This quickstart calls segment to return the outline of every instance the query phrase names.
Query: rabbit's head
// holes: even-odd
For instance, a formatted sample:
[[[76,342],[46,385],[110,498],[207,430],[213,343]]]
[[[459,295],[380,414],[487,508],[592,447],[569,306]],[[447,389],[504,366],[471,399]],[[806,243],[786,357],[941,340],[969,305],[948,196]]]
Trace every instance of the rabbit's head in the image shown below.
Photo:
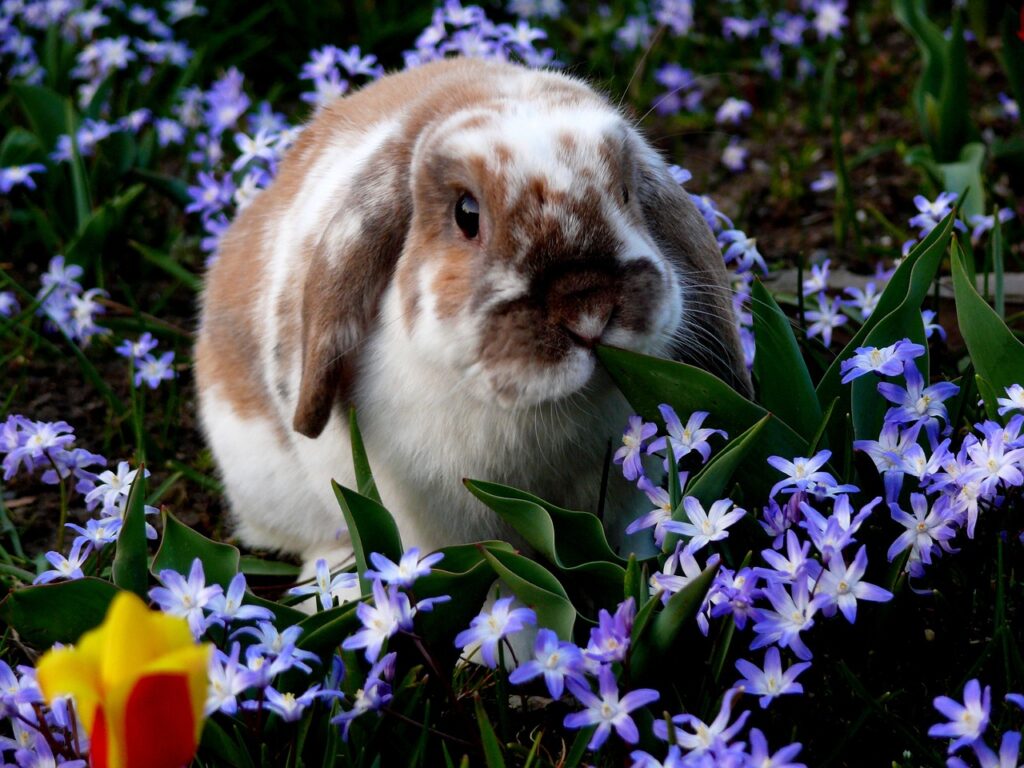
[[[744,390],[749,385],[736,333],[722,257],[709,228],[658,155],[612,105],[585,85],[563,76],[523,70],[514,84],[492,92],[483,86],[432,98],[405,113],[381,139],[316,247],[305,284],[303,299],[303,371],[294,426],[309,437],[320,433],[338,397],[352,393],[360,353],[387,354],[387,350],[368,350],[385,292],[397,291],[403,327],[419,360],[407,360],[409,366],[443,367],[454,374],[468,395],[512,409],[564,398],[586,389],[595,377],[595,344],[608,344],[697,363]]]

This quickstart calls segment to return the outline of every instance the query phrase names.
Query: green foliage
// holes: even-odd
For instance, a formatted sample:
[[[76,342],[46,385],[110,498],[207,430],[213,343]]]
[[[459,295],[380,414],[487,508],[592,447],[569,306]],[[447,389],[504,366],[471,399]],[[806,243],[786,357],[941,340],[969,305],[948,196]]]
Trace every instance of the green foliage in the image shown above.
[[[924,0],[894,0],[893,6],[896,17],[912,33],[921,53],[922,72],[912,95],[920,129],[937,162],[954,162],[965,145],[977,138],[977,130],[964,106],[967,102],[968,69],[961,13],[953,13],[953,28],[949,41],[945,37],[940,28],[931,21],[926,13]]]
[[[154,575],[163,570],[171,570],[184,574],[188,574],[196,557],[202,562],[207,583],[218,584],[225,588],[239,570],[240,564],[240,554],[236,547],[223,543],[213,541],[181,522],[171,512],[163,511],[163,535],[152,565],[152,571]]]
[[[138,470],[127,500],[124,521],[116,545],[116,552],[112,568],[112,581],[120,588],[134,592],[141,597],[145,596],[148,579],[147,570],[147,544],[145,528],[145,466],[141,465]]]
[[[403,551],[398,529],[392,517],[379,502],[348,489],[332,481],[335,494],[344,516],[354,552],[358,572],[362,574],[373,565],[369,562],[369,554],[376,552],[397,563]],[[364,594],[369,594],[369,583],[361,577],[361,582]]]
[[[75,643],[84,632],[97,626],[102,622],[111,601],[120,589],[109,581],[91,577],[77,580],[29,587],[9,592],[0,604],[0,619],[17,631],[22,640],[38,648],[48,648],[55,643]]]
[[[979,387],[990,418],[998,418],[995,397],[1004,397],[1003,390],[1013,384],[1024,381],[1024,346],[998,315],[978,293],[967,273],[964,262],[964,255],[958,241],[953,241],[951,264],[956,301],[958,323],[979,378]]]

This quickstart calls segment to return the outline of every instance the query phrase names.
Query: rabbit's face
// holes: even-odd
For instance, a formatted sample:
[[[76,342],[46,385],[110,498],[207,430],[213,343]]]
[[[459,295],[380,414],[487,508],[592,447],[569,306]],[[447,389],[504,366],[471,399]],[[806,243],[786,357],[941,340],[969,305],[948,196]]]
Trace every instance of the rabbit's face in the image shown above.
[[[639,140],[615,111],[603,105],[555,108],[514,101],[458,112],[424,132],[412,152],[412,220],[396,273],[406,327],[427,362],[453,368],[472,395],[508,406],[531,405],[572,395],[588,384],[596,367],[594,345],[604,343],[659,355],[669,348],[683,316],[683,293],[677,271],[661,253],[646,226],[637,191]]]

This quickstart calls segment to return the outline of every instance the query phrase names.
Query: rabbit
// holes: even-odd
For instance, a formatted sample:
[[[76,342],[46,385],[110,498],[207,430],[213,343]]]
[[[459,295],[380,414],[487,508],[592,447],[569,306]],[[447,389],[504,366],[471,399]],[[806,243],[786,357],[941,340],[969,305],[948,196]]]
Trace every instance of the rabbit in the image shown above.
[[[330,481],[355,485],[347,415],[353,405],[382,500],[395,518],[404,546],[423,550],[498,537],[516,541],[514,533],[462,486],[465,477],[514,485],[566,508],[596,510],[609,443],[617,444],[631,410],[595,357],[595,344],[607,344],[702,365],[743,392],[749,389],[722,257],[711,231],[656,151],[614,105],[578,78],[502,62],[454,58],[389,75],[320,109],[282,160],[277,177],[230,224],[206,277],[195,360],[201,422],[225,485],[239,540],[247,545],[298,555],[308,576],[319,557],[336,569],[353,563],[352,545]],[[618,472],[610,472],[605,498],[606,524],[616,545],[631,548],[622,531],[647,502]]]

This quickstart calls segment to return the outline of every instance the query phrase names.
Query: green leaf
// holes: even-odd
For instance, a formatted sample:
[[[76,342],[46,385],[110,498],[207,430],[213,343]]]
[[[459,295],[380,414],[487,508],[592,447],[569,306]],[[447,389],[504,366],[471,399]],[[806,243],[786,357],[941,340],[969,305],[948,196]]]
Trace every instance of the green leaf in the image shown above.
[[[268,560],[251,555],[241,555],[238,569],[247,576],[268,577],[277,577],[293,579],[299,575],[301,568],[292,563]]]
[[[417,580],[415,589],[418,599],[450,595],[453,600],[436,606],[431,612],[419,614],[417,618],[417,627],[430,648],[452,647],[452,640],[457,632],[468,625],[473,616],[477,615],[494,580],[494,572],[489,562],[483,557],[481,546],[492,552],[502,550],[513,553],[513,547],[506,542],[491,541],[478,544],[458,545],[440,549],[444,556],[440,563],[431,569],[431,573]]]
[[[16,126],[10,129],[0,145],[0,167],[6,168],[10,166],[27,164],[33,162],[45,162],[46,154],[43,150],[37,137],[23,128]]]
[[[666,653],[671,650],[679,633],[684,625],[695,618],[705,597],[711,586],[715,575],[720,565],[720,560],[704,569],[700,575],[671,597],[662,611],[657,614],[650,628],[650,641],[653,648],[660,653]]]
[[[968,220],[973,215],[981,215],[985,213],[984,184],[982,174],[986,158],[985,145],[979,142],[973,142],[963,146],[956,161],[937,164],[944,190],[956,193],[959,197],[959,206]],[[962,194],[967,190],[967,195]]]
[[[792,427],[801,436],[811,440],[822,420],[821,407],[816,398],[811,377],[801,353],[789,319],[782,311],[771,295],[759,280],[755,278],[751,293],[756,351],[754,362],[754,375],[757,380],[761,404]]]
[[[170,255],[131,240],[130,245],[146,260],[186,286],[194,291],[199,292],[202,288],[202,279],[190,271]]]
[[[995,415],[997,406],[992,397],[1001,395],[1004,389],[1015,383],[1024,383],[1024,346],[996,313],[980,295],[967,275],[962,252],[958,242],[954,239],[952,250],[951,265],[958,324],[978,376],[980,391],[990,415]]]
[[[1015,11],[1014,4],[1010,3],[1005,6],[1000,26],[1002,45],[1000,58],[1005,72],[1010,83],[1014,97],[1018,105],[1024,105],[1024,41],[1017,35],[1021,25],[1019,13]]]
[[[400,560],[403,550],[399,532],[392,516],[380,503],[340,485],[332,480],[332,486],[345,518],[354,551],[362,592],[365,596],[370,593],[370,583],[361,575],[372,566],[368,556],[375,552],[380,554],[396,563]]]
[[[537,614],[538,625],[552,630],[563,640],[571,640],[576,616],[576,611],[558,579],[537,562],[521,555],[505,550],[491,550],[481,544],[481,553],[490,564],[496,574],[521,602],[532,608]]]
[[[36,648],[47,649],[57,642],[68,644],[76,643],[83,633],[102,623],[110,603],[120,590],[109,582],[92,577],[76,580],[29,587],[11,591],[0,604],[0,618],[17,631],[22,641]]]
[[[355,409],[350,407],[349,414],[349,430],[357,489],[360,494],[380,504],[382,501],[377,487],[374,480],[357,420]]]
[[[65,255],[69,263],[80,264],[90,264],[101,258],[103,248],[109,236],[120,227],[122,220],[128,210],[145,188],[141,183],[130,188],[120,195],[105,203],[88,216],[80,228],[76,237],[65,249]]]
[[[924,347],[926,353],[915,361],[925,380],[929,377],[929,360],[928,347],[920,308],[946,251],[936,245],[927,250],[915,261],[910,278],[907,292],[902,302],[873,326],[864,340],[864,346],[884,348],[906,337]],[[860,376],[853,381],[850,391],[852,416],[855,438],[860,439],[875,439],[881,430],[885,413],[890,405],[877,390],[877,376]]]
[[[475,717],[479,729],[484,755],[485,765],[489,768],[505,768],[505,763],[502,748],[481,701],[480,697],[476,695],[474,704],[475,708]],[[499,706],[503,705],[499,701]]]
[[[145,598],[148,584],[147,565],[148,550],[145,529],[145,465],[140,465],[131,486],[125,505],[126,510],[123,523],[116,543],[116,552],[112,567],[112,580],[115,585]]]
[[[202,561],[207,584],[217,584],[226,588],[239,569],[240,563],[239,551],[234,546],[209,539],[180,521],[165,509],[163,516],[164,533],[161,543],[152,565],[152,571],[155,576],[160,570],[171,569],[186,576],[189,572],[196,557]]]
[[[55,149],[59,136],[65,132],[65,100],[61,95],[46,87],[22,84],[18,83],[10,86],[13,93],[35,134],[47,152]]]
[[[191,201],[187,183],[177,178],[141,168],[132,168],[130,177],[139,179],[146,183],[152,188],[179,205],[180,208],[185,208]]]
[[[566,584],[586,593],[586,605],[600,605],[621,600],[625,573],[622,565],[624,561],[613,552],[607,542],[601,522],[591,513],[563,509],[521,490],[484,481],[464,480],[466,487],[519,533],[533,549],[567,577]]]
[[[623,576],[621,563],[626,562],[614,553],[607,541],[601,522],[592,513],[565,509],[545,501],[525,491],[491,482],[467,479],[462,482],[479,499],[498,514],[526,539],[528,543],[560,569],[568,570],[595,563],[615,564],[620,581]]]
[[[838,398],[838,413],[848,413],[850,408],[850,389],[841,383],[841,363],[852,356],[856,348],[863,346],[868,335],[882,320],[908,300],[913,304],[921,305],[948,244],[956,211],[947,216],[927,237],[911,250],[901,263],[883,291],[876,308],[842,351],[837,356],[818,384],[816,390],[819,402],[822,407]],[[918,269],[919,262],[924,264]]]
[[[714,375],[693,366],[652,357],[616,348],[599,346],[596,353],[634,409],[648,421],[660,419],[657,406],[662,403],[670,404],[683,420],[694,411],[707,411],[710,415],[705,426],[724,429],[730,436],[738,436],[769,415],[767,411],[739,394]],[[749,454],[743,480],[745,489],[754,496],[766,492],[774,482],[775,473],[766,462],[768,455],[807,456],[807,441],[779,418],[770,418],[762,435]]]
[[[303,631],[296,644],[299,648],[315,653],[328,662],[331,655],[344,639],[351,635],[361,624],[356,612],[357,602],[351,602],[327,611],[321,611],[298,622]]]

